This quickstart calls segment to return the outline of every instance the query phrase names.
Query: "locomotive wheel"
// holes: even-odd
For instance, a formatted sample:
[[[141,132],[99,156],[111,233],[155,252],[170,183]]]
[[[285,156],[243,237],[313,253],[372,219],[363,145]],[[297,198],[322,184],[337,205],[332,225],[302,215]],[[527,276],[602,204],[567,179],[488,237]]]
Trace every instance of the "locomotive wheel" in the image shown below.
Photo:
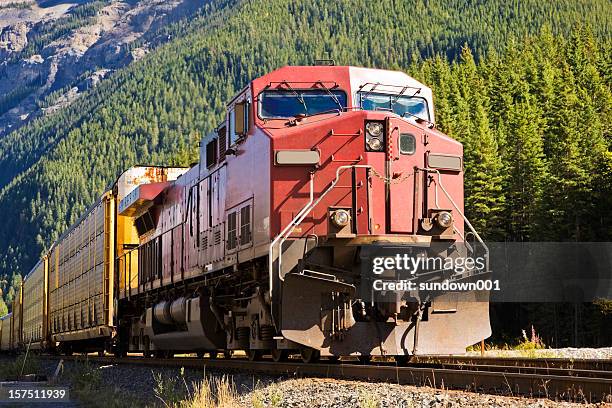
[[[302,348],[300,352],[302,360],[305,363],[314,363],[320,360],[320,353],[319,351],[312,348]]]
[[[410,359],[410,356],[404,355],[395,355],[394,358],[398,366],[406,366],[408,363]]]
[[[58,349],[61,353],[62,354],[66,356],[72,356],[73,354],[73,350],[71,346],[72,345],[62,344],[61,344]]]
[[[340,357],[338,356],[331,356],[327,357],[327,358],[330,363],[336,363],[340,361]]]
[[[153,353],[150,348],[151,348],[150,340],[148,336],[147,335],[144,339],[144,344],[143,357],[145,358],[149,358],[153,357]]]
[[[274,362],[278,362],[287,361],[289,355],[288,350],[278,349],[274,349],[272,350],[271,351],[271,355]]]
[[[174,356],[174,352],[169,350],[156,350],[154,353],[155,358],[162,359],[166,359],[173,358]]]
[[[358,359],[361,364],[369,364],[371,361],[371,356],[367,355],[363,355],[365,356],[358,356]]]
[[[117,358],[121,358],[126,357],[127,353],[126,348],[124,348],[122,344],[117,344],[113,347],[112,352],[112,354]]]
[[[260,361],[263,355],[263,351],[261,350],[254,350],[250,349],[246,351],[247,356],[250,362],[251,361]]]

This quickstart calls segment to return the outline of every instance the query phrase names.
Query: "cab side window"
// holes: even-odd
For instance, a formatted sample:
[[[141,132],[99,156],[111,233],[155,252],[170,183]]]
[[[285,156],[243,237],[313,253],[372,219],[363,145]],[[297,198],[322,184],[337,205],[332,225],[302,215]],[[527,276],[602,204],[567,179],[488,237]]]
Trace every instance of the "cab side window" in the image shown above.
[[[230,146],[234,145],[241,137],[246,136],[249,130],[249,116],[250,104],[245,99],[244,101],[236,103],[229,112],[229,126]]]
[[[229,124],[228,122],[229,128],[229,145],[231,146],[235,144],[239,137],[237,133],[235,128],[236,124],[236,114],[234,106],[229,112]]]

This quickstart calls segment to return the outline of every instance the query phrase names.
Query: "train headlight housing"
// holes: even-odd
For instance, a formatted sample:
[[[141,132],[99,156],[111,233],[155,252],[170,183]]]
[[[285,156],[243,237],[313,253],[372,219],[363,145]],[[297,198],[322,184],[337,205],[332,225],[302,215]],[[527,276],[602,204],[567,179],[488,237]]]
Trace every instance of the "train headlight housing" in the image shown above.
[[[440,227],[445,229],[451,227],[453,222],[453,218],[451,213],[446,211],[441,211],[443,212],[438,213],[436,217],[436,221],[437,223]]]
[[[382,143],[379,138],[371,137],[367,139],[367,144],[370,150],[375,151],[380,151],[382,148]]]
[[[340,228],[342,228],[348,225],[350,221],[350,215],[348,211],[342,209],[338,209],[333,212],[331,216],[331,220],[333,224]]]
[[[366,125],[366,130],[367,132],[370,136],[378,138],[382,134],[383,130],[383,124],[379,122],[368,122]]]
[[[379,152],[384,150],[384,126],[382,122],[370,121],[365,123],[366,136],[365,140],[366,144],[366,150]]]

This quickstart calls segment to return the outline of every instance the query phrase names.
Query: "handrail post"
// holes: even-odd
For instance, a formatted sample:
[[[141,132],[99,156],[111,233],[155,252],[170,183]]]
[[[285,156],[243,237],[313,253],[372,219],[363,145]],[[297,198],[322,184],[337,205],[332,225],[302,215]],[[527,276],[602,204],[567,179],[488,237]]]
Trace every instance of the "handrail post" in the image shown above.
[[[441,180],[441,175],[438,169],[434,169],[426,168],[422,170],[434,172],[438,175],[438,180],[437,185],[439,185],[441,189],[447,198],[462,218],[470,230],[483,247],[485,251],[486,265],[486,269],[489,270],[489,250],[487,246],[484,241],[458,206],[444,187]],[[466,245],[468,244],[466,241]]]
[[[284,280],[281,275],[282,271],[282,245],[297,226],[301,223],[308,213],[314,209],[331,190],[335,187],[339,180],[341,172],[350,168],[370,168],[373,166],[367,165],[344,165],[337,168],[335,178],[326,190],[315,200],[314,197],[314,172],[310,173],[310,188],[309,201],[287,226],[282,230],[280,234],[276,236],[270,245],[269,254],[269,291],[271,302],[273,298],[273,285],[275,272],[274,267],[274,248],[278,245],[279,250],[278,259],[278,274],[280,281]],[[273,321],[275,315],[272,313]]]

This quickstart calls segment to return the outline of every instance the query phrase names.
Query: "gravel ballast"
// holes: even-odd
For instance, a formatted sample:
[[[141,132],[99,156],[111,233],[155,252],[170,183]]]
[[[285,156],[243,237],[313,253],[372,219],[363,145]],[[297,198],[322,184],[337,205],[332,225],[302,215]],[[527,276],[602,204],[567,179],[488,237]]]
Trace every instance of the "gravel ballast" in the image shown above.
[[[450,390],[438,390],[427,387],[417,387],[383,383],[372,383],[312,378],[314,379],[292,379],[278,382],[255,391],[255,393],[263,396],[264,407],[271,406],[272,398],[282,401],[275,407],[336,407],[340,408],[349,407],[407,407],[515,407],[584,407],[590,404],[559,402],[544,399],[522,398],[490,395]],[[247,407],[252,405],[254,393],[241,397],[242,406]]]
[[[542,358],[559,358],[582,359],[612,359],[612,347],[598,348],[570,348],[548,349],[516,350],[489,350],[485,351],[485,357],[519,357]],[[472,351],[465,354],[469,356],[479,356],[481,355],[480,351]]]
[[[185,369],[181,375],[181,369],[127,365],[106,365],[98,363],[89,363],[89,369],[98,373],[100,383],[107,391],[112,390],[129,406],[166,407],[165,403],[155,396],[155,390],[160,378],[164,379],[167,394],[169,384],[175,389],[167,395],[174,396],[184,394],[187,386],[192,390],[192,384],[202,381],[205,375],[209,378],[220,378],[225,375],[233,382],[237,395],[236,407],[365,407],[369,408],[404,407],[583,407],[590,404],[561,402],[543,399],[493,395],[453,390],[440,390],[427,387],[421,387],[384,383],[376,383],[318,378],[282,378],[265,375],[205,369],[203,360],[203,369]],[[58,382],[68,384],[69,373],[85,363],[65,362],[65,370]],[[55,371],[58,360],[40,359],[41,370],[50,375]],[[122,401],[116,401],[119,407]],[[90,403],[82,406],[91,407]]]

